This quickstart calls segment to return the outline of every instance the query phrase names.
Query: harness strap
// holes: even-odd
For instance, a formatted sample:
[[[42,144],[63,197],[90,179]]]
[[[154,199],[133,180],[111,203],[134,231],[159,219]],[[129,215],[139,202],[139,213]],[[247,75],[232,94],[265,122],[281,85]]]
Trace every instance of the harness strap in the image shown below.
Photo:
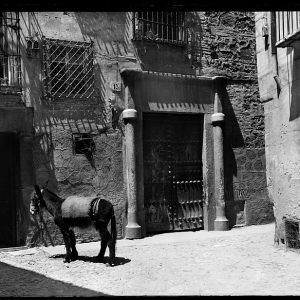
[[[99,198],[94,198],[91,202],[90,206],[89,215],[92,220],[96,220],[96,218],[98,211],[99,207],[99,203],[101,199]]]
[[[108,216],[111,217],[111,213],[113,212],[112,205],[111,203],[104,199],[100,198],[96,198],[92,200],[91,203],[89,214],[90,218],[94,221],[106,222]]]

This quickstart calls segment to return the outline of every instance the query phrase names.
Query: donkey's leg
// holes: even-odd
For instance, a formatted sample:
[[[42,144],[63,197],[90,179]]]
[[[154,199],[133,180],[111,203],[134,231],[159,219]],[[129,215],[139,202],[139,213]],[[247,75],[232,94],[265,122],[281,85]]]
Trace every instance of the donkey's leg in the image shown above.
[[[66,253],[65,257],[64,262],[70,262],[71,260],[72,255],[71,248],[72,248],[71,246],[72,244],[71,237],[69,229],[63,221],[62,218],[55,218],[54,221],[56,225],[60,228],[61,233],[62,233],[66,249]]]
[[[62,233],[66,249],[66,255],[64,261],[69,263],[72,259],[72,250],[71,252],[72,245],[70,233],[68,229],[67,228],[63,228],[61,227],[60,229]]]
[[[75,261],[78,257],[78,253],[76,247],[76,240],[74,232],[71,228],[69,231],[69,232],[71,240],[72,255],[71,256],[72,261]]]
[[[99,225],[97,229],[98,229],[101,239],[101,247],[99,253],[97,257],[99,261],[103,261],[104,257],[108,242],[110,238],[110,235],[105,225]]]
[[[116,253],[115,249],[116,245],[115,242],[111,236],[110,234],[108,242],[109,254],[109,264],[112,265],[114,264],[115,260],[115,251]]]
[[[108,244],[110,255],[110,265],[116,264],[115,263],[116,245],[117,233],[116,222],[113,206],[111,210],[110,227],[110,238],[108,242]]]

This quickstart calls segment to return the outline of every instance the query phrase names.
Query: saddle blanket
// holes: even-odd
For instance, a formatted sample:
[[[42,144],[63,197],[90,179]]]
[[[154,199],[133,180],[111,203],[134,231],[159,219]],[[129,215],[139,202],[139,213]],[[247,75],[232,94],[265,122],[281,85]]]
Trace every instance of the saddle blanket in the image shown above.
[[[110,217],[110,212],[112,208],[112,204],[108,201],[104,199],[92,197],[69,196],[62,204],[62,217],[65,219],[80,219],[78,218],[84,219],[89,218],[94,221],[98,221],[103,222],[109,221]]]

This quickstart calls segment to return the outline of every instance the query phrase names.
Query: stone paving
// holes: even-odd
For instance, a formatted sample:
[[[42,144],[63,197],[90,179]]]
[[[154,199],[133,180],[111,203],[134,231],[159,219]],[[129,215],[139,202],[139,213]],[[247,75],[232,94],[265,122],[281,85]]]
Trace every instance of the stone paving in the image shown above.
[[[67,264],[63,263],[64,246],[32,248],[18,251],[0,251],[0,296],[77,296],[130,295],[138,296],[147,295],[264,295],[300,295],[300,253],[295,251],[288,251],[284,248],[273,246],[274,224],[261,225],[235,228],[226,232],[209,232],[205,231],[165,233],[151,236],[138,240],[117,240],[117,266],[110,267],[103,263],[99,263],[94,259],[99,250],[100,242],[78,244],[79,260]]]

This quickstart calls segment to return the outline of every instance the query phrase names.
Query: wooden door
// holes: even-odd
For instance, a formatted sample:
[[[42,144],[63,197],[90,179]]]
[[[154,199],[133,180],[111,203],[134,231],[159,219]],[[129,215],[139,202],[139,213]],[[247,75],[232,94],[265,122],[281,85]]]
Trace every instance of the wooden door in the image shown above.
[[[143,119],[144,179],[144,201],[146,220],[146,232],[156,232],[191,229],[199,229],[203,228],[202,191],[202,151],[203,129],[203,115],[181,114],[163,114],[145,113]]]
[[[17,193],[16,188],[17,168],[18,162],[18,148],[17,135],[13,133],[0,133],[0,193],[0,247],[16,246],[16,197]]]

